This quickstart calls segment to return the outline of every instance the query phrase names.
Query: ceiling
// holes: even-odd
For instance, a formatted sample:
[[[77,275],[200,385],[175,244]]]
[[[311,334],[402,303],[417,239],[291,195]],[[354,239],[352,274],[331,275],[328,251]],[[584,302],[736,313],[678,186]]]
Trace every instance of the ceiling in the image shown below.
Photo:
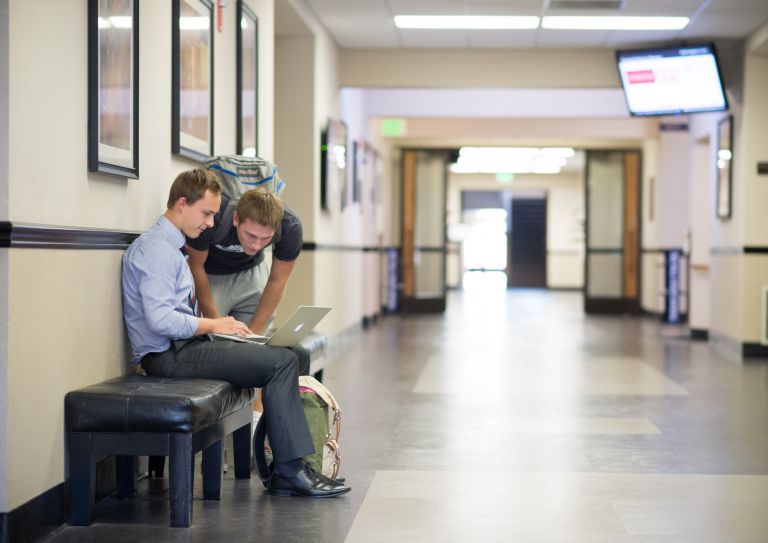
[[[471,49],[494,48],[632,48],[652,44],[743,39],[768,19],[768,0],[308,0],[307,4],[331,34],[340,48],[466,48]],[[632,31],[530,30],[432,30],[398,29],[393,22],[393,15],[627,15],[640,16],[661,15],[690,17],[690,24],[682,31]]]

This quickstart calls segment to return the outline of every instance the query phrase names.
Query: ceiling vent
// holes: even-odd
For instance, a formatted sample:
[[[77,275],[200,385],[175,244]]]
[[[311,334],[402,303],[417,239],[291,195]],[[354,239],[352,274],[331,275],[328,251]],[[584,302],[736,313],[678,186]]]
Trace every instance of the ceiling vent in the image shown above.
[[[550,0],[548,7],[549,10],[608,10],[617,11],[623,9],[627,0]]]

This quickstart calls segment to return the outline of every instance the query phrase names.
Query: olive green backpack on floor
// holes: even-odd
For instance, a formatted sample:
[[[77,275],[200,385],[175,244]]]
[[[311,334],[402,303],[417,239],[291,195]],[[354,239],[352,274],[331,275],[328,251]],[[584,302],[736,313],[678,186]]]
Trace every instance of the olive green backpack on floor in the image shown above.
[[[315,453],[305,456],[304,460],[317,472],[334,479],[338,476],[340,464],[340,451],[338,442],[340,433],[340,422],[341,412],[337,402],[329,390],[312,376],[299,376],[299,389],[304,412],[315,449]],[[253,446],[255,464],[261,479],[267,486],[271,477],[272,465],[267,462],[265,450],[267,432],[266,419],[263,415],[259,421],[254,435]]]

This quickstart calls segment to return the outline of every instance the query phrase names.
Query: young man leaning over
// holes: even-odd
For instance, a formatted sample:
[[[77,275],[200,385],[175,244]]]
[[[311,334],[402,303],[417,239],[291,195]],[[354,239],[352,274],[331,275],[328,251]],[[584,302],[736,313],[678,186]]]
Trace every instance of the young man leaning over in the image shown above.
[[[240,387],[262,387],[264,408],[275,465],[269,489],[271,494],[281,496],[332,497],[348,492],[351,488],[316,473],[301,458],[314,451],[298,392],[298,359],[290,350],[263,345],[224,340],[210,341],[210,332],[243,335],[250,331],[246,325],[232,317],[203,318],[198,308],[193,278],[185,257],[185,238],[194,239],[213,225],[213,217],[221,204],[221,185],[213,173],[200,169],[180,173],[172,184],[166,210],[153,227],[133,242],[123,257],[122,282],[124,316],[133,353],[133,363],[140,363],[148,375],[168,377],[211,378],[229,381]]]
[[[284,292],[289,277],[302,248],[303,240],[302,224],[294,212],[275,194],[259,189],[245,192],[238,200],[228,200],[214,219],[214,226],[196,238],[188,237],[187,244],[190,250],[190,265],[194,276],[203,313],[213,317],[230,315],[246,323],[254,333],[261,334],[271,318]],[[271,270],[266,266],[264,250],[273,245]]]
[[[188,236],[189,265],[194,278],[196,291],[202,312],[206,316],[216,318],[228,315],[248,324],[253,333],[261,334],[271,318],[285,290],[287,282],[303,246],[303,231],[301,222],[295,213],[275,194],[261,189],[254,189],[244,193],[238,200],[231,200],[226,196],[220,211],[214,215],[214,226],[194,238]],[[290,347],[298,359],[300,375],[309,374],[310,360],[309,353],[301,346]],[[254,404],[254,428],[263,408],[258,399]],[[265,259],[265,248],[273,246],[270,270]]]

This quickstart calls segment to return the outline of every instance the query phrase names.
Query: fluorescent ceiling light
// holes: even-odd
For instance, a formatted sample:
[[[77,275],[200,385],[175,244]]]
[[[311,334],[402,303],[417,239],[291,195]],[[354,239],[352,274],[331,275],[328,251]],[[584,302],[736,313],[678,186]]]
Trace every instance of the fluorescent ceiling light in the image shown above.
[[[395,24],[398,28],[415,29],[538,29],[540,18],[535,16],[445,16],[417,15],[411,16],[399,15],[394,17]]]
[[[575,152],[572,148],[529,148],[471,147],[464,147],[460,149],[458,161],[449,168],[455,173],[527,173],[558,174],[566,163],[568,158],[574,156]]]
[[[548,29],[593,30],[681,30],[687,26],[689,21],[688,17],[618,16],[544,16],[541,23],[542,28]]]

